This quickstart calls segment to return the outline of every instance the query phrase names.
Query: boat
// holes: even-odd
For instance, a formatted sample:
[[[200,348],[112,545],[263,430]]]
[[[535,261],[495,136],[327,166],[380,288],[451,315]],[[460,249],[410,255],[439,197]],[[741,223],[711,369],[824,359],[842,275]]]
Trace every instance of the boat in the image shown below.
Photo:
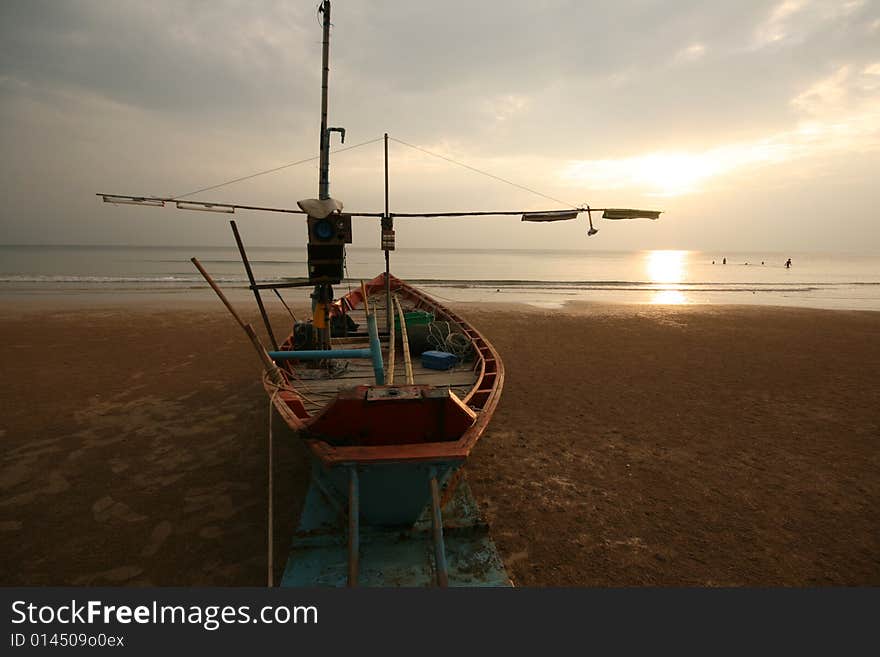
[[[414,523],[427,501],[427,487],[419,494],[406,488],[408,495],[386,500],[381,492],[397,479],[391,473],[400,468],[407,472],[420,463],[435,468],[441,480],[466,460],[488,424],[500,397],[504,379],[504,368],[500,356],[490,342],[463,318],[422,292],[392,276],[389,281],[394,301],[401,309],[380,347],[388,356],[384,369],[385,382],[377,386],[373,365],[353,359],[340,370],[320,368],[320,378],[300,378],[316,370],[279,368],[283,381],[279,384],[267,371],[262,382],[286,425],[301,434],[312,456],[327,474],[352,462],[373,468],[376,482],[361,476],[361,517],[370,522],[404,525]],[[346,317],[358,326],[368,324],[369,312],[376,313],[386,294],[385,274],[335,301],[330,317]],[[417,351],[454,356],[450,369],[435,369],[416,360],[405,361],[415,346]],[[349,336],[333,338],[333,346],[339,353],[360,348],[369,337],[368,332],[352,332]],[[429,317],[430,323],[423,328],[443,333],[432,346],[430,333],[417,341],[412,334],[418,326],[407,322],[413,314]],[[269,355],[303,367],[309,361],[287,360],[287,354],[297,354],[295,336],[291,333],[279,351]],[[336,489],[347,490],[347,485],[328,476],[324,480]],[[408,329],[408,337],[395,340],[395,334]]]
[[[359,523],[347,535],[366,542],[362,556],[349,544],[348,564],[360,572],[345,573],[346,583],[358,580],[376,584],[505,585],[510,581],[460,471],[486,428],[499,401],[504,380],[503,362],[492,344],[458,314],[409,284],[383,273],[335,301],[327,314],[337,326],[357,328],[332,339],[331,366],[309,369],[310,360],[288,359],[288,354],[302,354],[295,332],[270,356],[287,365],[279,368],[281,382],[267,370],[262,381],[281,419],[302,437],[313,462],[310,493],[282,583],[292,585],[343,584],[339,564],[345,563],[338,546],[339,518],[346,517]],[[371,341],[370,330],[361,331],[381,317],[392,317],[369,356],[342,361],[341,369],[337,354],[355,353]],[[440,370],[409,353],[444,354],[454,365]],[[378,375],[371,355],[386,354]],[[385,312],[389,289],[395,312]],[[436,566],[424,558],[432,548]]]
[[[231,225],[271,348],[244,322],[197,258],[192,260],[247,334],[264,366],[263,385],[277,416],[305,445],[312,463],[310,485],[281,582],[281,586],[507,586],[511,583],[485,521],[468,486],[462,468],[490,422],[501,395],[506,373],[500,354],[475,326],[431,296],[390,274],[390,252],[395,249],[394,218],[519,215],[523,221],[562,221],[587,213],[590,235],[596,234],[591,212],[602,211],[604,219],[657,218],[660,212],[630,209],[577,207],[542,211],[391,213],[388,200],[388,134],[385,138],[385,212],[343,212],[343,204],[329,195],[330,137],[336,131],[345,139],[345,129],[328,127],[330,0],[321,1],[323,37],[322,92],[318,198],[298,201],[299,210],[154,197],[100,194],[105,202],[164,207],[167,202],[180,209],[233,213],[238,209],[305,214],[308,233],[308,278],[284,283],[257,283],[235,222]],[[351,218],[379,219],[386,270],[335,299],[332,286],[344,283],[345,245],[351,242]],[[288,337],[276,342],[260,292],[288,287],[312,287],[312,317],[295,323]],[[269,541],[268,582],[273,585],[273,497],[270,441]]]

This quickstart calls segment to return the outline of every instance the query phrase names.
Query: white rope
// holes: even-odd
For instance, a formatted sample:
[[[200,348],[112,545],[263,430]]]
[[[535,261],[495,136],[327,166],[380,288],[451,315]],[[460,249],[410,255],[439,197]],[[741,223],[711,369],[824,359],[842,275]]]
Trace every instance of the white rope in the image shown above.
[[[428,150],[393,137],[389,137],[391,140],[413,149],[420,151],[426,154],[446,161],[466,169],[512,186],[549,200],[560,203],[574,209],[578,209],[578,206],[563,200],[558,199],[504,178],[458,161],[451,158]]]
[[[267,584],[270,588],[274,586],[274,478],[273,473],[274,469],[273,456],[273,413],[275,397],[278,393],[277,387],[269,401],[268,444],[268,525]]]
[[[454,331],[450,322],[444,321],[435,321],[428,325],[428,333],[427,340],[432,347],[440,351],[444,351],[456,355],[462,362],[471,352],[471,340],[465,335],[457,331]],[[442,332],[445,325],[445,336]]]
[[[205,187],[189,192],[171,197],[174,199],[181,199],[206,191],[212,190],[232,184],[275,172],[319,159],[319,155],[275,167],[248,175],[240,177],[217,184]],[[385,137],[379,137],[374,139],[362,142],[358,144],[337,149],[330,152],[334,155],[366,145],[382,141]]]

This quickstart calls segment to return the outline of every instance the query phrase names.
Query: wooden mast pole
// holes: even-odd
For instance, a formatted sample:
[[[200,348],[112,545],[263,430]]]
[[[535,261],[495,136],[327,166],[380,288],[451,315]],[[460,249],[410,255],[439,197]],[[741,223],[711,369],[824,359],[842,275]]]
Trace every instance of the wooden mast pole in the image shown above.
[[[250,286],[255,296],[256,301],[267,331],[270,342],[274,350],[278,351],[278,344],[273,332],[267,313],[261,298],[259,290],[256,286],[256,282],[239,233],[235,221],[230,221],[231,226],[237,246],[249,280]]]
[[[329,133],[327,129],[328,107],[329,54],[330,20],[331,4],[329,0],[323,0],[320,10],[323,15],[322,68],[321,124],[320,131],[319,187],[319,199],[324,200],[329,198]]]
[[[330,198],[329,189],[329,162],[330,132],[327,125],[328,115],[329,57],[331,14],[331,5],[330,0],[323,0],[320,9],[322,16],[322,80],[321,103],[320,147],[319,162],[319,200],[326,200]],[[320,283],[316,285],[314,297],[323,307],[325,328],[319,329],[320,341],[324,349],[330,349],[332,332],[329,325],[329,305],[332,301],[332,289],[330,283]]]
[[[384,216],[382,220],[382,228],[383,232],[390,225],[392,220],[389,213],[389,170],[388,147],[388,134],[384,133],[384,193],[385,201]],[[386,326],[389,333],[392,331],[392,306],[390,280],[390,249],[384,248],[385,266],[386,309]],[[383,247],[388,247],[384,243]]]

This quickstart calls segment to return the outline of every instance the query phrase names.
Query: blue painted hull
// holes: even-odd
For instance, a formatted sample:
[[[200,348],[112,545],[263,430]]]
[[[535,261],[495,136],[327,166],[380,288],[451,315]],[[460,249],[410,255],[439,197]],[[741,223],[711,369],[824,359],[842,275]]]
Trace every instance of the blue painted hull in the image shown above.
[[[360,520],[362,527],[409,528],[418,520],[430,503],[431,496],[429,471],[432,467],[436,468],[438,480],[442,487],[461,465],[461,461],[440,461],[434,462],[401,463],[358,465]],[[328,469],[316,460],[312,462],[312,482],[327,497],[333,498],[328,502],[343,509],[348,507],[349,467],[341,466]]]
[[[338,503],[331,502],[313,479],[280,585],[287,587],[343,587],[347,585],[348,565],[347,535]],[[411,527],[366,526],[362,528],[360,536],[360,560],[358,586],[411,587],[427,587],[436,585],[436,572],[431,534],[430,514],[427,509]],[[449,585],[460,587],[503,587],[511,584],[486,523],[481,516],[466,481],[461,480],[444,511],[444,529]]]

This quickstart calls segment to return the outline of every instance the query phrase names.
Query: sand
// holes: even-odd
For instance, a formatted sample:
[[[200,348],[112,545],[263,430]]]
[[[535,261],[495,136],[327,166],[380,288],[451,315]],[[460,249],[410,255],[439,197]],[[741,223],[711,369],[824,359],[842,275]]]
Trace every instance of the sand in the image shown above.
[[[880,313],[741,307],[674,307],[571,305],[560,310],[460,304],[456,306],[497,346],[507,366],[507,382],[497,413],[466,469],[515,584],[528,586],[879,585],[880,574]],[[260,365],[239,330],[215,300],[164,307],[133,301],[108,304],[1,301],[0,306],[0,527],[1,585],[261,585],[265,584],[267,401],[258,380]],[[305,451],[289,436],[278,443],[276,569],[280,574],[307,482]],[[283,310],[272,317],[280,334],[287,323]]]

